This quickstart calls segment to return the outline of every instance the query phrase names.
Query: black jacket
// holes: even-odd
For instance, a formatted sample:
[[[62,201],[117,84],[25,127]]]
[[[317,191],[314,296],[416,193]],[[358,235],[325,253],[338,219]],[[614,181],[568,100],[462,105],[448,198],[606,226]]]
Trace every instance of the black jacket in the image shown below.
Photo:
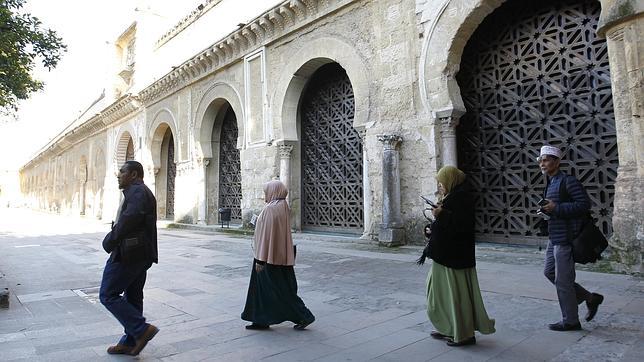
[[[105,251],[112,254],[113,261],[119,261],[120,259],[118,246],[122,240],[131,237],[135,237],[142,231],[148,248],[147,253],[148,261],[158,263],[158,254],[156,220],[156,199],[148,187],[141,181],[136,181],[123,190],[124,199],[118,221],[114,224],[110,233],[108,233],[103,241],[103,247]]]
[[[472,198],[463,185],[458,185],[444,199],[442,203],[443,210],[438,216],[432,226],[432,235],[430,251],[430,257],[433,261],[450,268],[459,269],[469,268],[475,266],[475,222],[474,203]]]

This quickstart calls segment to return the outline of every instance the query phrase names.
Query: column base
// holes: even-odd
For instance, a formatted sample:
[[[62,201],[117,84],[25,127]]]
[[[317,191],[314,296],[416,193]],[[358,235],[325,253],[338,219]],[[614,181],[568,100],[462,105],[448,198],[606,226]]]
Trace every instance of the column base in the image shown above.
[[[378,233],[379,244],[389,247],[404,245],[405,241],[405,232],[404,228],[387,227],[387,226],[381,224],[379,234]]]

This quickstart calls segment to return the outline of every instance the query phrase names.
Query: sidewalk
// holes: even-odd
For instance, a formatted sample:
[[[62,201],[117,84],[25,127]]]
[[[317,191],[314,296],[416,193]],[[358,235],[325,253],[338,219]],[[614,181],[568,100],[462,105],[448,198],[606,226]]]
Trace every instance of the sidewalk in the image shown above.
[[[588,289],[604,294],[606,298],[593,322],[583,324],[583,332],[550,332],[546,325],[560,319],[554,287],[547,282],[541,273],[543,252],[527,248],[510,248],[488,245],[477,248],[477,269],[485,303],[490,316],[496,319],[496,334],[477,336],[477,346],[453,348],[428,336],[432,329],[425,312],[425,280],[429,266],[418,267],[414,263],[421,247],[390,249],[364,244],[335,242],[309,235],[299,241],[296,270],[300,295],[318,319],[305,331],[294,331],[290,322],[274,326],[268,331],[248,331],[239,317],[245,300],[252,257],[249,237],[192,230],[161,229],[159,233],[160,263],[150,268],[145,293],[145,316],[162,330],[137,359],[153,361],[273,361],[319,360],[326,361],[370,360],[389,361],[538,361],[545,360],[640,361],[644,350],[644,281],[631,276],[580,271],[577,280]],[[50,361],[129,360],[133,357],[107,356],[105,348],[116,341],[121,332],[119,324],[97,301],[98,288],[106,256],[99,243],[109,225],[87,219],[74,226],[77,219],[19,210],[0,209],[0,270],[11,289],[11,309],[0,310],[0,360]],[[586,312],[582,304],[580,316]]]

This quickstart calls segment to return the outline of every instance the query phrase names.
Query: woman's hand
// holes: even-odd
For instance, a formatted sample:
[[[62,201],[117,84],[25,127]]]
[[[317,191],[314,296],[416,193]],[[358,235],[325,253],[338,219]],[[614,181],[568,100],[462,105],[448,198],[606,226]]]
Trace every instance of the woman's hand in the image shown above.
[[[432,213],[434,217],[438,217],[438,216],[442,211],[442,205],[438,205],[438,207],[432,209]]]
[[[255,264],[255,269],[257,273],[261,272],[264,268],[264,266],[260,264],[255,263],[257,264]]]

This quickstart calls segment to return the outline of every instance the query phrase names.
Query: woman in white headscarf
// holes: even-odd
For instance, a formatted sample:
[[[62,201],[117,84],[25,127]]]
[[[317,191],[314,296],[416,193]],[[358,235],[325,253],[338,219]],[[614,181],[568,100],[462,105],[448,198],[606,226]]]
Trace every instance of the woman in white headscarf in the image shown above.
[[[267,329],[270,325],[290,321],[295,323],[294,328],[300,330],[304,329],[316,319],[297,294],[297,284],[293,267],[295,258],[290,226],[290,212],[286,197],[289,191],[281,181],[273,180],[264,185],[264,190],[266,205],[257,219],[254,237],[254,259],[245,308],[240,318],[253,323],[245,327],[249,329]]]

